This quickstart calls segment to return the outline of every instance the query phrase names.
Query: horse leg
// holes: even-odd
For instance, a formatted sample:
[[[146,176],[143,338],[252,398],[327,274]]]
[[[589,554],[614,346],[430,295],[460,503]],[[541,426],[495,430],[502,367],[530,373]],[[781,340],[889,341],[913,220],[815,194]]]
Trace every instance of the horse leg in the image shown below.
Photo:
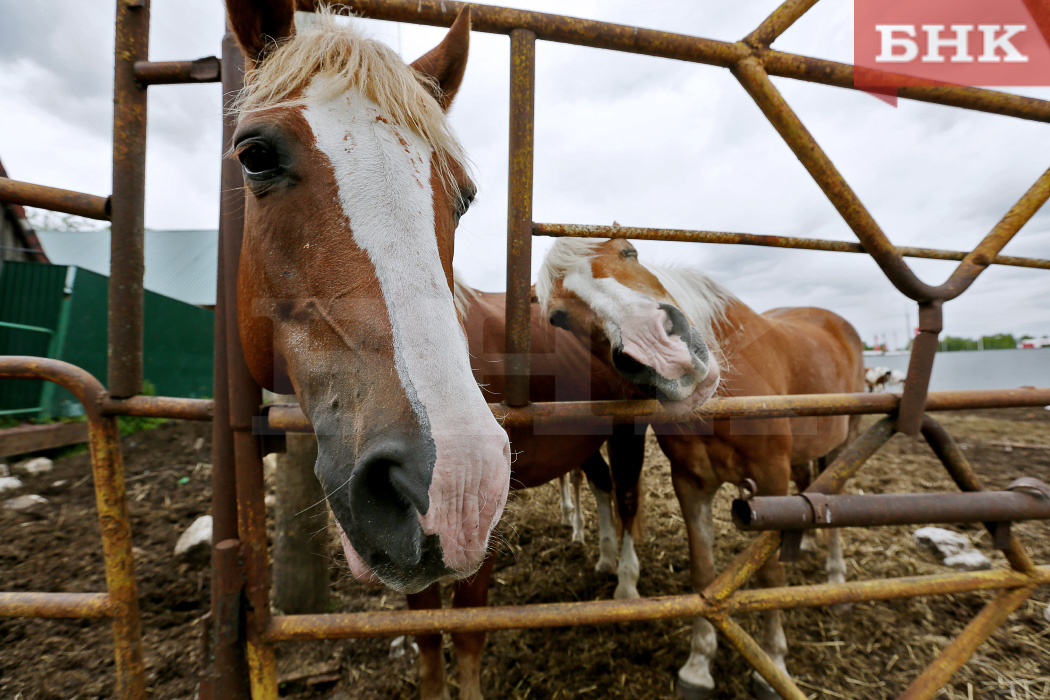
[[[572,515],[572,541],[581,544],[585,542],[585,518],[582,504],[581,491],[584,474],[582,469],[576,468],[571,473],[572,490],[575,504],[575,508]]]
[[[763,627],[759,644],[779,668],[787,675],[786,658],[788,650],[786,637],[783,630],[783,614],[781,610],[776,609],[763,612]],[[787,493],[789,485],[787,479],[790,472],[790,466],[786,465],[783,471],[772,468],[762,474],[763,478],[757,489],[757,495],[783,495]],[[760,585],[767,588],[784,586],[786,582],[785,569],[778,556],[772,555],[756,573]],[[758,700],[779,700],[780,696],[756,670],[752,676],[752,692]]]
[[[419,648],[418,674],[421,700],[450,700],[445,677],[445,668],[442,644],[442,636],[438,634],[418,635],[414,638]],[[441,608],[441,595],[439,585],[435,583],[420,593],[406,595],[408,607],[412,610]]]
[[[600,574],[611,574],[617,571],[617,551],[619,543],[614,522],[612,503],[613,484],[609,467],[599,452],[595,452],[582,466],[592,493],[595,498],[599,524],[599,560],[594,570]]]
[[[641,495],[640,483],[645,451],[645,433],[638,435],[634,425],[617,426],[608,443],[609,461],[623,537],[617,572],[618,582],[614,595],[616,599],[640,598],[637,588],[640,572],[640,567],[635,548],[635,539],[640,533],[639,507]]]
[[[712,502],[716,489],[707,488],[690,473],[676,468],[672,461],[672,480],[686,525],[690,554],[691,578],[694,589],[699,593],[714,579],[715,573],[713,550],[713,517]],[[713,695],[715,684],[710,667],[717,649],[717,639],[714,627],[706,618],[698,617],[694,619],[690,655],[685,665],[679,669],[675,686],[676,696],[685,700],[703,700]]]
[[[570,488],[569,475],[566,474],[559,477],[561,526],[569,526],[573,524],[573,517],[576,509],[574,505],[572,494]],[[575,530],[574,532],[574,542],[575,540]]]
[[[792,480],[796,483],[797,492],[801,493],[808,489],[812,479],[812,471],[814,467],[814,461],[807,461],[800,464],[795,464],[791,465]],[[817,545],[814,530],[807,530],[803,532],[800,547],[801,551],[810,554],[817,552]]]
[[[486,636],[485,632],[468,632],[451,634],[457,660],[460,700],[482,700],[480,671],[482,654]],[[483,607],[487,605],[487,598],[490,580],[495,561],[494,557],[489,556],[478,571],[472,576],[457,582],[454,587],[453,608],[474,607]]]
[[[827,541],[828,549],[825,567],[829,583],[845,583],[846,572],[841,535],[841,530],[832,528],[827,530]],[[817,460],[819,472],[823,472],[841,451],[842,446]],[[835,613],[842,614],[847,613],[852,609],[852,605],[848,603],[840,603],[831,607]]]

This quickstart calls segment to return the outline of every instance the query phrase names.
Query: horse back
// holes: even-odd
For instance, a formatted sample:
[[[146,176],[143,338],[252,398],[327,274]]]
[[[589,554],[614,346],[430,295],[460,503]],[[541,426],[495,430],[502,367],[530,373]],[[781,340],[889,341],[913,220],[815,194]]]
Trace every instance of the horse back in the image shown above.
[[[834,312],[816,307],[782,307],[767,311],[761,316],[774,322],[784,342],[778,350],[785,356],[791,371],[789,394],[864,392],[863,345],[859,335],[850,323]]]

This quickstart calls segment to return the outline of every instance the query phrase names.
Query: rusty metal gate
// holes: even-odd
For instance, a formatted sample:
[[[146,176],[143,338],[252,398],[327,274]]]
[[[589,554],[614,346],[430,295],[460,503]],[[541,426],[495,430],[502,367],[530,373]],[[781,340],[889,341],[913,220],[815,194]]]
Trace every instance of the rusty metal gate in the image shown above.
[[[806,493],[833,494],[895,433],[922,434],[962,491],[981,491],[981,484],[956,443],[925,411],[1050,405],[1050,388],[927,393],[945,302],[960,296],[991,263],[1050,269],[1050,261],[998,255],[1002,248],[1050,197],[1050,171],[1045,172],[972,252],[894,247],[772,83],[770,74],[853,89],[853,66],[771,50],[770,44],[817,1],[788,0],[742,41],[731,43],[639,28],[482,5],[472,5],[473,30],[510,36],[511,94],[511,151],[509,168],[507,346],[508,358],[507,405],[494,406],[510,423],[551,422],[580,425],[609,420],[668,422],[674,419],[651,401],[530,404],[528,394],[531,236],[535,235],[612,237],[742,244],[870,254],[897,289],[919,305],[919,324],[904,394],[848,394],[715,399],[708,403],[709,418],[863,414],[887,414],[843,452]],[[112,230],[108,390],[83,370],[51,359],[0,357],[0,378],[45,379],[69,389],[85,405],[105,559],[107,593],[0,593],[0,616],[113,619],[119,697],[130,700],[146,698],[140,625],[116,415],[133,415],[214,421],[213,467],[214,566],[208,647],[212,662],[201,683],[202,698],[273,700],[278,696],[273,644],[281,641],[614,623],[701,615],[707,617],[784,698],[800,700],[805,696],[732,617],[734,613],[982,590],[1000,591],[900,697],[930,698],[1037,586],[1050,583],[1050,566],[1036,566],[1007,527],[992,526],[1011,568],[1001,570],[741,591],[741,587],[783,543],[780,531],[763,531],[701,594],[632,600],[471,609],[287,616],[271,615],[259,432],[311,429],[298,407],[276,406],[261,416],[260,391],[247,372],[236,330],[235,277],[242,233],[239,168],[228,160],[223,163],[217,303],[214,401],[141,396],[144,161],[147,89],[149,85],[221,81],[227,99],[241,87],[244,64],[230,34],[224,38],[222,59],[156,63],[148,62],[149,0],[117,0],[113,181],[112,197],[104,198],[0,178],[0,199],[111,222]],[[860,244],[737,233],[544,224],[531,221],[535,46],[538,39],[728,67],[753,98],[857,236]],[[1039,121],[1050,121],[1050,102],[968,87],[903,87],[900,97]],[[346,3],[364,17],[449,27],[462,4],[443,0],[360,0]],[[903,256],[962,261],[946,283],[934,288],[915,277]],[[225,121],[224,141],[229,141],[233,124]]]

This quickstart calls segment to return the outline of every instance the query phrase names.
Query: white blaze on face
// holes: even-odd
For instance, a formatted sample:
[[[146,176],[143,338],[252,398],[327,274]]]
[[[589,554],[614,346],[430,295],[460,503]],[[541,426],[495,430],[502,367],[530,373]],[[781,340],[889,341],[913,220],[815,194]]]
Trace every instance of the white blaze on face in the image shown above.
[[[624,353],[654,370],[666,379],[675,380],[694,371],[692,356],[684,340],[679,335],[671,335],[671,320],[659,304],[641,293],[627,287],[613,278],[594,278],[587,265],[566,275],[563,280],[563,286],[574,293],[591,308],[604,325],[605,333],[613,347],[621,346]]]
[[[431,148],[408,128],[392,123],[369,98],[355,90],[331,100],[306,106],[303,113],[315,136],[317,148],[328,157],[338,186],[341,203],[357,245],[369,255],[377,275],[391,323],[395,364],[400,382],[422,427],[430,432],[436,451],[428,512],[419,518],[425,534],[439,534],[446,564],[457,572],[479,563],[491,531],[501,515],[509,485],[509,448],[506,435],[489,410],[471,374],[467,344],[441,264],[436,240],[431,172]]]

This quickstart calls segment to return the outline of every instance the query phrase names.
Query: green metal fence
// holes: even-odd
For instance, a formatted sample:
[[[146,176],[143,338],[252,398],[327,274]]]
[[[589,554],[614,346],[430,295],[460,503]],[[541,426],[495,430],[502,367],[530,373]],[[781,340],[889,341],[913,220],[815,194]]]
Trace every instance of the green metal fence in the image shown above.
[[[6,262],[0,274],[0,355],[29,355],[63,360],[81,367],[105,381],[107,370],[107,277],[73,266],[59,266],[28,262]],[[196,398],[211,396],[214,331],[214,312],[148,291],[145,295],[144,347],[145,355],[144,377],[161,395]],[[70,393],[50,382],[0,380],[0,415],[12,415],[27,419],[42,419],[83,415],[83,407]]]

